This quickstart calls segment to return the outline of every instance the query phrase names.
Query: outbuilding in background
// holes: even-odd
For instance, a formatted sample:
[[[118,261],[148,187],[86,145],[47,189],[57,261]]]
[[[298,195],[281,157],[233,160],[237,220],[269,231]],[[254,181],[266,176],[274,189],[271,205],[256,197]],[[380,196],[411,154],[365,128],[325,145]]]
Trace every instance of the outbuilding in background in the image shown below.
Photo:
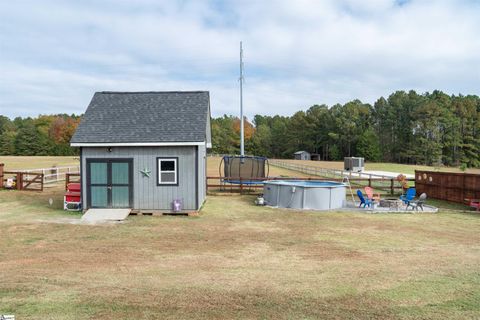
[[[310,160],[311,158],[311,156],[309,152],[305,151],[298,151],[294,153],[294,159],[297,160]]]
[[[344,170],[349,171],[356,172],[360,172],[364,171],[364,158],[362,157],[345,157],[344,160]]]

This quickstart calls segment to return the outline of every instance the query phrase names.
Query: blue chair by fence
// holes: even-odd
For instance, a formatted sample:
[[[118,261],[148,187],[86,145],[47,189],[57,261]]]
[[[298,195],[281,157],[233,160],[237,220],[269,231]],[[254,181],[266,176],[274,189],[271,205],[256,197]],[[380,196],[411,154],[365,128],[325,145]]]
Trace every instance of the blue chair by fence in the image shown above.
[[[362,207],[362,204],[364,208],[368,206],[369,207],[371,207],[373,202],[373,201],[369,199],[364,197],[362,192],[359,190],[357,190],[357,196],[358,196],[360,200],[360,203],[359,207]]]
[[[427,194],[426,193],[422,193],[417,200],[414,200],[410,201],[406,208],[407,211],[409,207],[412,207],[412,210],[414,210],[418,211],[418,207],[419,208],[423,211],[424,211],[424,207],[423,206],[427,198]]]
[[[415,198],[416,194],[416,189],[412,187],[408,189],[405,195],[401,195],[400,197],[400,201],[401,200],[408,206],[413,199]]]

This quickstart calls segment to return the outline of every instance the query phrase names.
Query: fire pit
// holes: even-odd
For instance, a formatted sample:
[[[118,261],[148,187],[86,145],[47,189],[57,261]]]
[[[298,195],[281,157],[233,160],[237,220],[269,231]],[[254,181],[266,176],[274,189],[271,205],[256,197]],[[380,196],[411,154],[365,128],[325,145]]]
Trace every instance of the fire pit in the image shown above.
[[[385,208],[389,208],[391,210],[398,210],[402,208],[403,206],[403,201],[397,198],[398,199],[381,199],[379,203],[379,207]]]

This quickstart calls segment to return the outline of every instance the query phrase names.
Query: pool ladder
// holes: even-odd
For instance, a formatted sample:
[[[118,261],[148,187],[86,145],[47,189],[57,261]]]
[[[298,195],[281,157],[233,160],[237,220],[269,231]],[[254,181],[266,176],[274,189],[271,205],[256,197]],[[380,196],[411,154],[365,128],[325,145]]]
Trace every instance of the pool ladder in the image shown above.
[[[348,185],[354,205],[356,208],[356,203],[353,192],[351,186],[350,182],[348,177],[345,176],[343,179],[343,183],[348,183]]]

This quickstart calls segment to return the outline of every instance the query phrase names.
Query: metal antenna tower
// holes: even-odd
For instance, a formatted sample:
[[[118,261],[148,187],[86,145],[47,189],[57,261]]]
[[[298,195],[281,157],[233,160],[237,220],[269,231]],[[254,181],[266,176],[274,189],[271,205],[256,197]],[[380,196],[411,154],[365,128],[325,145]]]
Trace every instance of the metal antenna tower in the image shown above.
[[[239,77],[240,85],[240,154],[243,158],[244,154],[244,125],[243,106],[243,83],[244,79],[243,74],[243,54],[242,41],[240,41],[240,79]]]

